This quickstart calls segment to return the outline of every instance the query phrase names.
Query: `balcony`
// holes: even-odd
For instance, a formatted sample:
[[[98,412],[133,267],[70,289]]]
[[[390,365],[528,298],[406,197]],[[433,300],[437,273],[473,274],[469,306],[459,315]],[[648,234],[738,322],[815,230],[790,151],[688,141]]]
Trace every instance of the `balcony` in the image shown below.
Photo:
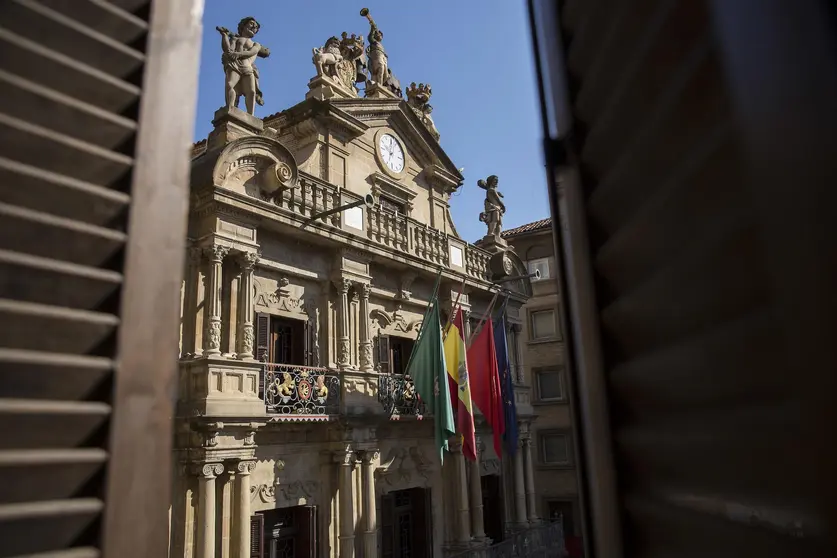
[[[265,363],[263,371],[263,391],[266,408],[268,415],[278,415],[289,421],[324,421],[340,412],[341,384],[339,375],[327,368],[319,368],[282,364]]]
[[[413,417],[420,420],[427,415],[426,405],[421,400],[416,391],[414,382],[410,377],[394,374],[382,374],[378,380],[378,397],[386,415],[392,420],[399,420],[403,417]]]
[[[563,558],[567,556],[564,540],[562,523],[558,521],[513,532],[508,535],[507,539],[503,541],[486,548],[475,548],[451,555],[448,558]]]

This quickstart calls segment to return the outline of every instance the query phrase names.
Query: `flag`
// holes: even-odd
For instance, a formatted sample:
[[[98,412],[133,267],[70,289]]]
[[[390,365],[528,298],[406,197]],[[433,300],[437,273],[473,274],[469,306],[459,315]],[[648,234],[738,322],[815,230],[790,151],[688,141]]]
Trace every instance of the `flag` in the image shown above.
[[[476,449],[474,419],[466,353],[462,315],[459,306],[454,311],[455,315],[444,341],[444,348],[448,377],[453,380],[456,397],[456,426],[458,431],[463,437],[463,455],[472,461],[476,460]]]
[[[434,299],[424,318],[423,325],[405,373],[413,378],[417,392],[433,415],[436,442],[440,455],[440,461],[443,461],[444,450],[448,448],[448,438],[455,434],[445,359],[438,305]]]
[[[506,331],[505,304],[502,313],[494,321],[494,336],[496,356],[498,367],[503,407],[505,430],[503,437],[507,453],[512,456],[516,453],[518,441],[518,428],[514,389],[511,369],[508,357],[508,351]]]
[[[470,365],[472,394],[474,402],[482,413],[493,432],[493,439],[495,452],[499,459],[502,455],[502,436],[505,431],[502,399],[494,341],[494,337],[492,320],[487,319],[483,328],[477,334],[467,351],[467,358]]]

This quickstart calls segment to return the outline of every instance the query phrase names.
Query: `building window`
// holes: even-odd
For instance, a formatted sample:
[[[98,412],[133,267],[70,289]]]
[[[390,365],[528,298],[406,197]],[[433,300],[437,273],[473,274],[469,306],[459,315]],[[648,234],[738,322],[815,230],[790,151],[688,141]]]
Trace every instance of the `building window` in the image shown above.
[[[551,309],[532,311],[530,314],[530,338],[533,340],[543,340],[552,339],[557,337],[557,330],[555,316],[555,311]]]
[[[529,260],[527,263],[528,272],[533,273],[538,270],[541,276],[537,279],[531,278],[532,283],[533,282],[546,280],[551,278],[550,271],[550,261],[552,258],[547,257],[545,258],[540,258]]]
[[[381,207],[385,210],[400,214],[405,214],[404,205],[384,196],[379,197]]]
[[[535,375],[538,400],[543,401],[564,401],[565,397],[563,381],[563,372],[559,369],[547,369],[543,370],[535,370]]]
[[[547,517],[549,521],[561,521],[563,525],[564,536],[573,536],[575,532],[574,509],[573,502],[568,500],[547,500]]]
[[[541,462],[546,465],[563,466],[571,466],[570,438],[568,434],[564,433],[553,433],[544,433],[540,434],[540,452]]]

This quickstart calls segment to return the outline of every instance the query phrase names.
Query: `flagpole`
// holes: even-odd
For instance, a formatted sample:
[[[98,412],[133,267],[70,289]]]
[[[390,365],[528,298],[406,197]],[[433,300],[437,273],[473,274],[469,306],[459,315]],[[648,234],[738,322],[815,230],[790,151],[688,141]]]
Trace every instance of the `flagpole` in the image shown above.
[[[464,275],[460,287],[459,291],[457,294],[454,304],[451,309],[447,323],[443,331],[443,343],[446,338],[453,322],[455,318],[455,313],[458,309],[460,298],[464,290],[465,285],[466,281],[466,277]]]
[[[497,298],[501,290],[497,290],[491,300],[477,327],[472,331],[470,336],[468,337],[467,344],[469,346],[474,338],[481,329],[485,322],[489,315],[490,316]]]
[[[439,266],[432,294],[427,309],[425,310],[420,329],[417,335],[416,341],[413,345],[411,352],[405,371],[408,370],[416,349],[427,324],[427,317],[437,297],[438,291],[440,285],[442,273],[442,268]]]

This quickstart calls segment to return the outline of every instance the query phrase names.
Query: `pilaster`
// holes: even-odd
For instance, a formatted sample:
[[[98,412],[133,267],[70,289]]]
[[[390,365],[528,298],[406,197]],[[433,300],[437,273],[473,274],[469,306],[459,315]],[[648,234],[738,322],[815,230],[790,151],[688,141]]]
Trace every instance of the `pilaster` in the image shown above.
[[[238,304],[238,337],[237,358],[242,359],[252,359],[254,354],[254,322],[253,275],[254,268],[259,259],[258,253],[245,252],[238,255],[238,260],[241,271],[241,279],[238,292],[239,299]]]
[[[204,253],[208,261],[208,277],[205,301],[207,314],[206,327],[204,338],[204,356],[216,356],[221,354],[220,347],[222,322],[221,311],[221,296],[223,261],[228,252],[228,248],[218,245],[212,245],[204,249]]]

